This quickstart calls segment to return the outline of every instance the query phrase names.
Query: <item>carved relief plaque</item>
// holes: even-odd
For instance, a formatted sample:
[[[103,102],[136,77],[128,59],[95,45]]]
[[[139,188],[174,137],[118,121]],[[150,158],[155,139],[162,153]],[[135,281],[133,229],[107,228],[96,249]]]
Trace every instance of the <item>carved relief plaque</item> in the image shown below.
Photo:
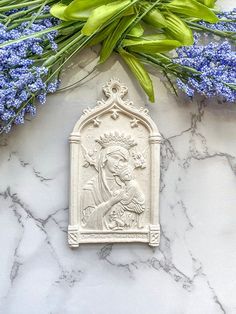
[[[70,137],[71,155],[70,220],[68,230],[68,242],[71,247],[78,247],[80,243],[137,242],[145,242],[152,246],[158,246],[160,234],[159,219],[159,187],[160,149],[161,137],[155,124],[148,114],[148,110],[142,107],[136,108],[132,102],[123,99],[129,89],[116,79],[112,79],[103,88],[107,100],[98,101],[96,107],[86,109],[76,124]]]

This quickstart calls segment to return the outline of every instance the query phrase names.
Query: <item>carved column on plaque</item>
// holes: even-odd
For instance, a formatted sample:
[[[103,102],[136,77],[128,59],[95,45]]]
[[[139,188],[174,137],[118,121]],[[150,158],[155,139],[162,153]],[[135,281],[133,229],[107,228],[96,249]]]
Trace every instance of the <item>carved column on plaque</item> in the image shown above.
[[[70,211],[69,215],[68,238],[68,242],[71,247],[78,247],[79,245],[79,241],[78,214],[77,210],[78,202],[78,194],[77,192],[79,184],[79,177],[76,177],[72,174],[77,173],[78,173],[79,169],[79,165],[78,162],[74,162],[76,163],[71,163],[70,176],[70,190],[74,192],[70,194]],[[79,160],[80,146],[80,135],[75,133],[72,133],[69,139],[70,145],[70,153],[71,159],[75,160]]]
[[[151,150],[151,205],[151,224],[149,228],[149,233],[150,231],[149,238],[150,240],[149,245],[152,246],[158,246],[159,244],[160,238],[159,240],[160,235],[159,216],[159,189],[160,167],[160,152],[161,136],[158,134],[152,134],[154,135],[150,135],[149,139]]]

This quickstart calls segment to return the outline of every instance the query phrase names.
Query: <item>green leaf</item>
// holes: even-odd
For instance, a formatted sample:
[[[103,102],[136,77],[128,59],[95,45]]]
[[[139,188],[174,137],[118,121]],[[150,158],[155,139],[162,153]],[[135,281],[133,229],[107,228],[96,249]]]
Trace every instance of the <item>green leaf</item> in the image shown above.
[[[143,18],[143,21],[148,24],[158,28],[162,28],[166,26],[166,22],[164,17],[162,13],[156,8],[152,8]],[[141,1],[140,6],[141,10],[141,14],[142,13],[146,10],[151,7],[151,3],[149,3],[146,1]]]
[[[146,35],[141,37],[140,39],[147,40],[151,40],[155,41],[155,40],[172,39],[165,34],[166,33],[161,33],[159,34],[152,34]]]
[[[80,11],[69,12],[68,13],[67,8],[64,13],[64,16],[68,19],[66,20],[71,20],[86,21],[89,17],[92,11],[92,9]]]
[[[74,0],[62,0],[61,3],[67,5],[68,5]]]
[[[68,6],[62,3],[63,2],[59,2],[55,4],[51,7],[50,12],[50,14],[59,19],[66,21],[68,21],[68,20],[64,15],[65,10],[67,7]]]
[[[123,12],[123,16],[126,16],[135,14],[135,11],[133,7],[129,7],[128,9]]]
[[[119,20],[118,19],[109,25],[103,30],[94,36],[90,42],[89,41],[88,47],[90,47],[96,45],[101,42],[105,40],[110,34],[115,29],[119,22]]]
[[[143,35],[144,31],[144,30],[141,24],[139,23],[135,25],[130,31],[128,35],[136,37],[139,37]]]
[[[173,0],[173,1],[165,5],[165,8],[173,12],[185,15],[192,17],[196,17],[204,20],[211,23],[216,23],[218,20],[218,18],[213,11],[206,6],[200,3],[195,0]]]
[[[224,84],[234,90],[236,90],[236,84],[229,83],[225,83],[224,81]]]
[[[100,63],[102,63],[106,61],[109,57],[113,51],[118,41],[122,35],[126,30],[133,22],[136,18],[136,15],[132,15],[134,16],[128,16],[121,18],[118,25],[114,31],[109,34],[109,35],[104,42],[102,48],[100,55]]]
[[[142,87],[148,96],[150,101],[154,103],[154,93],[152,81],[148,73],[138,59],[131,54],[125,51],[124,49],[120,48],[118,51],[120,55],[126,63],[139,82]]]
[[[128,47],[129,50],[136,52],[153,53],[162,52],[166,52],[174,49],[181,46],[181,44],[179,41],[171,39],[148,40],[133,40],[127,39],[122,41],[122,43],[124,47]]]
[[[210,8],[214,8],[216,0],[198,0],[196,1],[200,2],[206,6]]]
[[[130,3],[131,5],[131,0],[118,0],[120,1],[115,1],[106,5],[103,5],[93,10],[82,30],[83,34],[88,36],[95,32],[96,31],[104,24],[115,15],[126,8]]]
[[[107,4],[108,3],[113,1],[111,0],[74,0],[70,3],[69,8],[71,11],[81,11],[86,10],[103,5]]]
[[[188,27],[186,23],[177,16],[174,14],[170,12],[166,12],[164,15],[166,19],[167,24],[167,28],[165,30],[166,34],[177,40],[183,44],[184,45],[189,46],[187,45],[192,45],[194,41],[192,30]]]
[[[68,19],[75,20],[86,20],[89,16],[94,8],[95,8],[113,1],[111,0],[73,0],[68,6],[65,11],[65,15]]]

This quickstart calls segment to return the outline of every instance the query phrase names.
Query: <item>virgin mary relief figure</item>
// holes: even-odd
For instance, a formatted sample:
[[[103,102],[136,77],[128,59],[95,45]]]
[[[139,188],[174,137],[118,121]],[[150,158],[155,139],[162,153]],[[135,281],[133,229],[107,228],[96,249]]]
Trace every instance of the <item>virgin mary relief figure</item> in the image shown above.
[[[139,167],[143,168],[144,166],[140,164],[135,166],[131,154],[130,149],[136,145],[135,141],[129,136],[116,132],[105,134],[95,141],[100,144],[101,149],[96,160],[92,162],[85,156],[90,165],[93,165],[97,171],[96,175],[84,185],[81,195],[81,220],[83,227],[87,229],[106,230],[114,230],[112,231],[134,229],[142,227],[142,216],[145,210],[145,197],[134,177],[134,168]]]

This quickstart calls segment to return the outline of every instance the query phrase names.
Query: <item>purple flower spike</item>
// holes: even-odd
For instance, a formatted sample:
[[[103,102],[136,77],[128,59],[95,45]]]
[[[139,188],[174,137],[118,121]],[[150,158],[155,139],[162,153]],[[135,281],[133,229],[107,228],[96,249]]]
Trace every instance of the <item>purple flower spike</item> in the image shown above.
[[[177,78],[177,86],[189,96],[193,97],[193,92],[195,91],[207,97],[217,96],[222,98],[229,102],[234,102],[236,99],[236,92],[235,88],[231,88],[231,86],[236,86],[236,52],[232,50],[231,45],[226,40],[222,43],[210,43],[205,46],[199,46],[195,44],[189,47],[184,47],[177,49],[178,58],[172,60],[177,64],[190,67],[200,72],[200,74],[193,74],[188,76],[185,83]]]
[[[4,129],[7,133],[10,131],[12,123],[17,124],[23,124],[25,119],[25,114],[36,115],[36,108],[31,102],[35,97],[43,105],[46,101],[46,94],[49,92],[55,92],[58,87],[59,81],[47,84],[45,82],[48,73],[48,69],[42,66],[36,65],[33,57],[42,55],[45,51],[45,47],[51,47],[52,50],[57,50],[57,45],[54,40],[58,34],[56,30],[37,38],[31,38],[19,43],[15,43],[0,49],[0,130]],[[29,28],[29,22],[24,22],[15,29],[9,30],[0,22],[0,43],[4,43],[10,40],[17,39],[25,35],[32,34],[41,31],[58,24],[59,20],[52,18],[36,20]],[[44,14],[49,11],[49,7],[45,6],[41,14]],[[7,13],[10,15],[20,10],[15,10]]]

